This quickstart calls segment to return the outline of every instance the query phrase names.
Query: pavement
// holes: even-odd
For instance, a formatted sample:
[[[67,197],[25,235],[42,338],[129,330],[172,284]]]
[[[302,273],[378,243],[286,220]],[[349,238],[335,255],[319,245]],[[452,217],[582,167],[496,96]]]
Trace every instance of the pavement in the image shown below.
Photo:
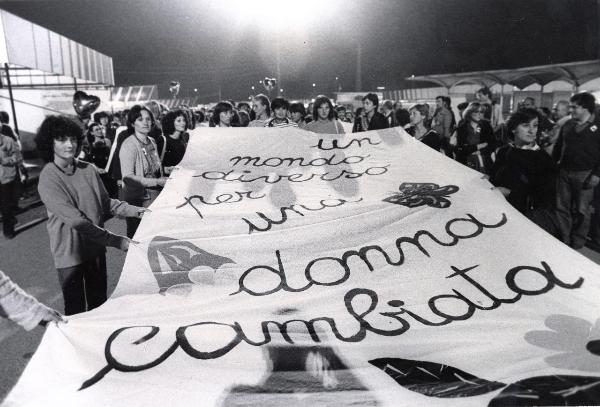
[[[28,210],[18,215],[17,236],[11,240],[4,239],[0,232],[0,269],[24,289],[44,303],[62,312],[63,308],[62,295],[50,251],[45,219],[46,214],[44,206],[33,203]],[[4,398],[17,381],[39,344],[44,333],[44,328],[38,327],[28,332],[8,320],[0,318],[0,401]],[[125,260],[125,253],[109,247],[107,253],[108,289],[109,296],[114,290]],[[114,233],[125,235],[125,221],[120,219],[110,219],[105,226]],[[578,251],[600,265],[600,253],[584,248]]]
[[[60,311],[64,312],[62,295],[49,247],[49,240],[45,222],[46,214],[45,207],[39,204],[35,204],[25,212],[18,214],[17,236],[11,240],[6,240],[0,232],[0,269],[25,290],[43,303]],[[0,401],[4,398],[17,381],[40,342],[46,328],[38,327],[28,332],[10,321],[0,317]],[[107,248],[108,294],[113,292],[119,278],[125,259],[125,253],[113,248]],[[125,219],[110,219],[105,226],[114,233],[125,235]]]

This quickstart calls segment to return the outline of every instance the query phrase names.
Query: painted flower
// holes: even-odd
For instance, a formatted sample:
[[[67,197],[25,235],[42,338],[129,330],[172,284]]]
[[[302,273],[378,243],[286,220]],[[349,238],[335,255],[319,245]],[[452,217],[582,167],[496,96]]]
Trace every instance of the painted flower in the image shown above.
[[[437,208],[448,208],[451,204],[448,196],[458,191],[459,187],[454,185],[440,186],[434,183],[402,183],[399,187],[399,193],[383,199],[386,202],[406,206],[411,208],[425,205]]]
[[[545,358],[546,364],[558,368],[584,371],[589,372],[600,372],[600,358],[595,356],[600,356],[600,319],[593,324],[583,319],[566,315],[551,315],[545,319],[545,325],[551,330],[532,331],[525,334],[525,340],[531,344],[543,348],[560,352]]]

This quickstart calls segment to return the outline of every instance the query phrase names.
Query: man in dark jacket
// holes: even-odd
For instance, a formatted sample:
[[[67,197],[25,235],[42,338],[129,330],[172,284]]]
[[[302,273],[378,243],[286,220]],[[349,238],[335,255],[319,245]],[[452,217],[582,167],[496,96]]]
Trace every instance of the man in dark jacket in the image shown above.
[[[571,97],[570,104],[572,119],[566,122],[563,126],[553,151],[553,156],[558,163],[560,169],[557,188],[557,216],[563,242],[575,249],[581,248],[585,244],[590,225],[591,210],[590,205],[593,195],[593,191],[600,181],[600,121],[595,112],[595,98],[591,93],[582,92]]]

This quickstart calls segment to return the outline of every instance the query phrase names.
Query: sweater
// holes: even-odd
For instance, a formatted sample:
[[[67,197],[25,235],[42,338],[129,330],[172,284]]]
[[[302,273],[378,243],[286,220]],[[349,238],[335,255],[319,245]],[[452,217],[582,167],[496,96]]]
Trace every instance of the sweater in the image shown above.
[[[0,314],[20,325],[27,330],[31,330],[40,323],[46,313],[47,308],[25,292],[18,286],[10,280],[11,279],[0,270]]]
[[[76,266],[92,259],[104,253],[106,246],[121,247],[123,237],[113,234],[103,228],[104,220],[110,215],[116,215],[126,217],[136,217],[140,208],[110,198],[103,185],[97,170],[93,165],[80,161],[75,161],[74,173],[69,174],[60,169],[53,163],[46,164],[39,176],[38,191],[42,201],[46,207],[48,214],[47,228],[50,239],[50,246],[56,268],[63,268]]]
[[[326,134],[343,134],[345,133],[344,129],[342,125],[339,121],[334,119],[335,120],[329,120],[325,121],[319,120],[312,121],[305,126],[304,130],[310,131],[315,133]]]
[[[122,178],[124,186],[123,191],[123,199],[127,202],[139,204],[143,202],[147,203],[158,195],[158,179],[161,175],[160,160],[155,142],[152,138],[148,137],[149,145],[143,147],[134,134],[123,141],[119,154],[119,158]],[[156,193],[150,193],[147,188],[154,188]]]
[[[556,144],[553,151],[553,155],[556,160],[560,162],[560,168],[570,171],[592,171],[594,175],[600,176],[600,121],[593,114],[587,122],[580,124],[576,119],[572,119],[566,122],[563,126]]]
[[[517,148],[510,145],[502,147],[498,150],[496,159],[490,172],[490,180],[493,185],[507,188],[511,191],[507,198],[508,202],[521,212],[525,214],[532,209],[553,209],[555,205],[557,169],[552,159],[543,149],[527,149]]]

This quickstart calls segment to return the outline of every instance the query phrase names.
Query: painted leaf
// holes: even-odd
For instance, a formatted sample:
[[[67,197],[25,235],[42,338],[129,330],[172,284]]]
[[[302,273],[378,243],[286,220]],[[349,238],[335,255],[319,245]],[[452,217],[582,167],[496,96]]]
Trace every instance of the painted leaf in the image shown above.
[[[195,268],[203,266],[209,267],[216,271],[221,266],[228,263],[235,263],[232,259],[214,254],[201,249],[190,242],[162,236],[156,236],[151,241],[148,248],[148,258],[151,269],[161,290],[162,291],[179,284],[191,283],[189,276],[189,272]],[[166,265],[166,267],[161,264],[161,257]]]
[[[412,208],[425,205],[437,208],[448,208],[451,204],[448,196],[458,191],[460,187],[453,185],[449,185],[440,187],[438,184],[430,183],[402,183],[399,188],[399,193],[383,199],[383,201]]]
[[[368,362],[381,369],[394,379],[397,383],[407,389],[430,397],[449,398],[470,397],[488,393],[506,386],[505,384],[479,378],[451,366],[430,362],[396,358],[379,358]]]
[[[524,379],[508,386],[491,401],[489,407],[504,406],[562,406],[585,405],[598,405],[600,402],[600,377],[580,376],[569,376],[554,375],[550,376],[543,376]]]

